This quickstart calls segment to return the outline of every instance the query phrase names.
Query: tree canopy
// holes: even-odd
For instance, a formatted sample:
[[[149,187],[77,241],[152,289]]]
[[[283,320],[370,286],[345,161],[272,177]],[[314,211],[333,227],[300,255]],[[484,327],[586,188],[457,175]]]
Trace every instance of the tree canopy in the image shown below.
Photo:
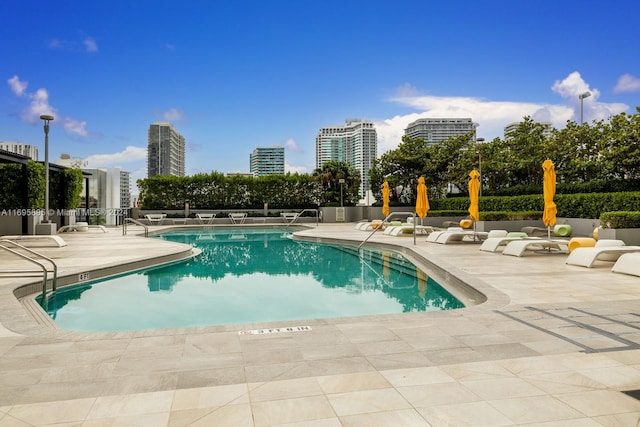
[[[385,153],[376,160],[370,174],[372,188],[379,189],[384,181],[388,181],[392,189],[391,200],[397,203],[413,203],[418,178],[424,175],[430,197],[440,198],[452,190],[466,193],[468,174],[473,168],[480,170],[483,189],[497,190],[524,185],[541,185],[543,174],[541,166],[545,159],[551,159],[554,163],[559,183],[581,183],[593,181],[619,179],[627,180],[640,178],[640,106],[634,114],[621,113],[609,119],[580,124],[568,120],[565,128],[561,130],[553,129],[550,137],[545,137],[544,125],[526,117],[504,139],[498,138],[482,143],[475,140],[473,133],[450,138],[446,141],[433,145],[427,145],[423,139],[404,137],[398,147]]]

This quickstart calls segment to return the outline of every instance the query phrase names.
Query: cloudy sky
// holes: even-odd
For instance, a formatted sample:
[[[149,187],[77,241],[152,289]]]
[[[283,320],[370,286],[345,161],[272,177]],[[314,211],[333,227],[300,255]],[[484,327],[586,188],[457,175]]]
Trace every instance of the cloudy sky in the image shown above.
[[[398,145],[407,124],[420,117],[472,118],[478,125],[478,138],[503,137],[503,127],[526,116],[563,128],[568,120],[580,121],[579,94],[588,91],[593,95],[584,100],[584,121],[605,119],[621,112],[634,113],[640,104],[640,26],[636,23],[640,5],[638,1],[540,0],[534,3],[508,0],[482,1],[275,0],[197,1],[137,0],[43,2],[27,0],[1,3],[0,14],[5,18],[0,29],[0,141],[16,141],[40,146],[40,159],[44,155],[41,113],[55,116],[50,133],[50,161],[65,153],[88,161],[90,167],[119,167],[132,173],[133,180],[146,177],[146,148],[149,123],[169,120],[187,140],[187,173],[249,171],[249,156],[255,147],[284,146],[288,172],[311,172],[315,165],[315,136],[321,127],[343,124],[349,118],[363,118],[376,122],[380,155]]]

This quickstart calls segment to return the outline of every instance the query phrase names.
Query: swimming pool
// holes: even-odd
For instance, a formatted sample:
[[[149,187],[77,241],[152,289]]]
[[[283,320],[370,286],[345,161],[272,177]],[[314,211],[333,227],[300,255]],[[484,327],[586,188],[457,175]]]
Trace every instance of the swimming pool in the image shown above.
[[[364,250],[361,257],[353,247],[292,241],[290,234],[278,228],[217,228],[205,229],[175,230],[156,236],[162,239],[189,244],[203,251],[190,260],[63,288],[48,298],[45,309],[62,329],[81,331],[120,331],[271,322],[462,308],[463,304],[400,254],[385,250]]]

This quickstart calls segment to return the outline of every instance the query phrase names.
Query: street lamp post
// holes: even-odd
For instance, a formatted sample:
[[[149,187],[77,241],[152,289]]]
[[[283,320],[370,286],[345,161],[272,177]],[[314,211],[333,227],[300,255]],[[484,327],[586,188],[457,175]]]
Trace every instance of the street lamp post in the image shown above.
[[[343,179],[339,179],[339,182],[341,190],[341,202],[340,206],[343,207],[343,185],[345,182],[345,180]]]
[[[482,184],[483,180],[482,171],[482,158],[481,153],[480,146],[478,146],[478,162],[479,160],[478,167],[478,171],[480,175],[480,179],[479,196],[482,196]],[[476,141],[479,145],[483,143],[485,139],[483,138],[476,138]]]
[[[45,205],[45,222],[49,223],[49,170],[48,147],[48,143],[49,125],[50,121],[54,120],[54,117],[50,115],[40,115],[40,119],[44,121],[45,147]]]
[[[580,114],[580,124],[583,124],[583,105],[584,99],[591,96],[591,92],[587,91],[579,95],[580,103],[580,109],[581,107]]]

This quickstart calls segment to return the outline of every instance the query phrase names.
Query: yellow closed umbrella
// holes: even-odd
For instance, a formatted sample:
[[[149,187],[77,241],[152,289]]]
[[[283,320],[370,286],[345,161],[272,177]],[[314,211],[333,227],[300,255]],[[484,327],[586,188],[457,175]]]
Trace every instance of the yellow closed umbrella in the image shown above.
[[[543,163],[542,167],[544,171],[543,182],[544,209],[542,221],[548,228],[548,236],[550,239],[550,227],[555,225],[556,221],[557,207],[553,200],[556,192],[556,176],[554,164],[551,160],[547,159]]]
[[[479,192],[480,184],[479,180],[480,174],[477,170],[473,169],[469,174],[470,179],[468,185],[470,201],[470,205],[468,211],[470,215],[474,221],[479,221]]]
[[[416,214],[421,218],[421,222],[426,217],[428,212],[430,208],[427,193],[427,189],[424,177],[421,176],[418,180],[417,192],[416,205]]]
[[[385,218],[389,215],[389,198],[390,192],[389,185],[387,181],[384,181],[382,190],[383,204],[382,209],[382,213]]]

